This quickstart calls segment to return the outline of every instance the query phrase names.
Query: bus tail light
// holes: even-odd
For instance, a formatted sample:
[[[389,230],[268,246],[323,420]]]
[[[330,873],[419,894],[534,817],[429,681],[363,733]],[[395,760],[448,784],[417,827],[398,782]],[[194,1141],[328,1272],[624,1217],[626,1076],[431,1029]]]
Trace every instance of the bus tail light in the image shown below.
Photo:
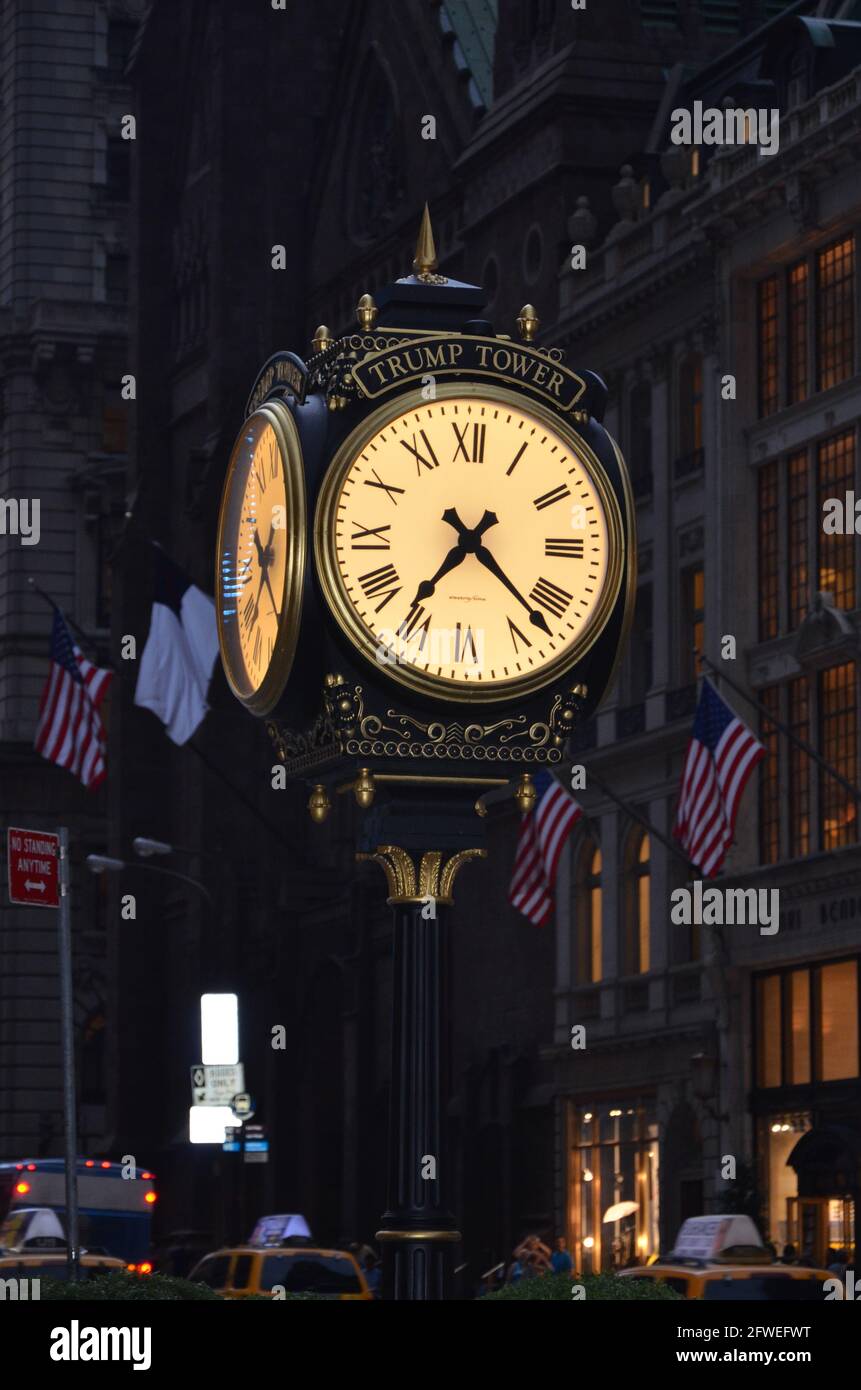
[[[31,1191],[31,1185],[25,1181],[18,1182],[15,1187],[15,1192],[19,1195],[25,1195]]]
[[[149,1204],[153,1204],[157,1201],[157,1196],[154,1191],[150,1191],[145,1194],[145,1202]]]

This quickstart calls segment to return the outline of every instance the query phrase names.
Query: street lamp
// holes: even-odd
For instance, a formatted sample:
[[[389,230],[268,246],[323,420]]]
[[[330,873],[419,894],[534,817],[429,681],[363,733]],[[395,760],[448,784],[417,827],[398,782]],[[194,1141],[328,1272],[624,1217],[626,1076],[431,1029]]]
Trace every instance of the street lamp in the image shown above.
[[[169,843],[146,837],[138,836],[133,839],[132,846],[136,854],[142,857],[150,857],[156,855],[166,855],[174,852],[174,847]]]
[[[110,872],[114,873],[129,869],[170,877],[183,882],[197,889],[205,898],[215,913],[214,900],[205,885],[196,879],[171,869],[166,869],[152,865],[129,862],[118,858],[90,853],[85,861],[89,870],[95,874]]]

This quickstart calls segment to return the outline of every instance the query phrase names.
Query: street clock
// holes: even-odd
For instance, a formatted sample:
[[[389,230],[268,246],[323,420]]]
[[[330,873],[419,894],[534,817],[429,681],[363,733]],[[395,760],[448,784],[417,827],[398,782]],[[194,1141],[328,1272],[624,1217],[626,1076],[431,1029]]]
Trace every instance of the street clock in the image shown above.
[[[334,778],[344,759],[394,776],[432,760],[454,775],[467,763],[494,763],[499,774],[561,762],[569,735],[596,710],[613,677],[629,627],[635,584],[634,511],[624,460],[602,423],[607,390],[600,376],[566,365],[562,348],[536,345],[537,317],[530,305],[521,310],[515,339],[481,318],[483,291],[437,274],[430,225],[425,217],[412,275],[358,304],[356,329],[337,337],[320,327],[308,362],[289,352],[276,353],[259,372],[231,458],[222,500],[217,551],[219,628],[223,664],[231,690],[253,714],[266,718],[278,755],[293,774]]]
[[[302,448],[294,419],[282,401],[272,400],[253,411],[239,431],[229,462],[220,510],[216,554],[216,599],[220,650],[226,677],[234,695],[254,714],[267,715],[280,699],[291,671],[298,636],[306,556],[307,523]]]

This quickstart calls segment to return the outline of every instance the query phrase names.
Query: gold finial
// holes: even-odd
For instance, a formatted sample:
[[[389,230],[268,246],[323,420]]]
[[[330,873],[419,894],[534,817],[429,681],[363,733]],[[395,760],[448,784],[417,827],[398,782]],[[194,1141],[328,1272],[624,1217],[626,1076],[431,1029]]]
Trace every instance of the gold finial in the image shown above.
[[[321,784],[316,784],[313,789],[308,804],[308,808],[312,821],[316,824],[322,824],[326,819],[331,809],[331,804],[325,786]]]
[[[333,688],[344,684],[344,677],[339,673],[334,673],[330,672],[325,676],[324,685],[327,688]]]
[[[524,815],[531,812],[537,800],[537,792],[531,774],[524,772],[521,776],[515,794],[515,799],[519,808]]]
[[[422,283],[439,285],[448,283],[447,277],[435,273],[437,269],[437,255],[428,205],[425,202],[413,264],[414,276]]]
[[[373,804],[375,793],[375,785],[373,775],[369,768],[360,768],[353,788],[356,801],[361,809],[367,809]]]
[[[417,279],[424,279],[437,270],[437,257],[428,204],[425,202],[417,243],[413,267]]]
[[[378,310],[373,298],[370,294],[364,293],[358,302],[356,312],[358,321],[361,328],[364,332],[370,332],[375,326],[378,315]]]
[[[529,344],[533,341],[540,325],[540,320],[533,305],[525,304],[522,308],[516,322],[522,341]]]
[[[312,347],[315,353],[323,351],[329,347],[333,341],[330,331],[326,325],[320,325],[316,330],[312,342]]]

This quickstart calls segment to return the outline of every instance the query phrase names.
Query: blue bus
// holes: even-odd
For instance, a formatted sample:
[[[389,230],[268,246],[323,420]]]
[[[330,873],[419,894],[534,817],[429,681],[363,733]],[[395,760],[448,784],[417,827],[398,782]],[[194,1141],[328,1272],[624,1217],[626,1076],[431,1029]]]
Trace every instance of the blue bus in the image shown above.
[[[115,1256],[140,1273],[151,1273],[151,1218],[157,1198],[152,1171],[137,1169],[135,1178],[123,1177],[123,1165],[105,1160],[78,1158],[77,1170],[80,1242],[82,1248]],[[35,1209],[53,1210],[64,1224],[65,1217],[65,1161],[60,1158],[26,1158],[0,1163],[0,1246],[20,1248],[26,1241],[26,1230]]]

